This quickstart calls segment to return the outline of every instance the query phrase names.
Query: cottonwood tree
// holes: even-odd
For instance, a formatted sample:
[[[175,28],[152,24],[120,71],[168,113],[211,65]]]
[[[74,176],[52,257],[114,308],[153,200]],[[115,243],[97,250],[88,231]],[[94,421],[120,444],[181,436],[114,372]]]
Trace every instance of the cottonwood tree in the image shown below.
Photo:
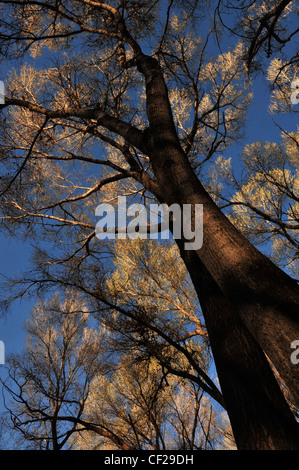
[[[242,156],[245,164],[246,172],[244,169],[242,181],[234,175],[230,161],[219,158],[216,165],[217,178],[224,173],[228,183],[227,187],[231,187],[229,193],[216,195],[226,207],[232,207],[230,218],[236,226],[240,228],[247,237],[262,247],[270,247],[268,253],[275,263],[286,269],[293,277],[298,279],[298,199],[297,195],[298,177],[298,171],[296,167],[296,163],[292,161],[288,146],[290,138],[288,138],[281,144],[266,142],[267,143],[256,142],[245,147]]]
[[[231,159],[220,156],[210,170],[210,180],[208,184],[215,199],[221,207],[232,207],[230,217],[234,224],[240,228],[250,240],[263,247],[271,246],[268,250],[268,256],[292,275],[298,279],[298,227],[298,128],[291,131],[284,123],[280,123],[279,117],[287,113],[296,114],[297,110],[294,104],[296,96],[296,65],[279,59],[273,59],[268,67],[267,78],[271,85],[271,98],[269,109],[281,134],[281,142],[256,142],[246,145],[241,155],[244,165],[241,178],[234,174]]]
[[[113,255],[114,267],[111,272],[102,276],[100,286],[98,282],[100,276],[98,264],[84,266],[84,274],[70,268],[64,276],[56,277],[54,283],[65,287],[69,285],[78,290],[88,304],[95,320],[113,334],[107,336],[106,343],[112,351],[126,353],[130,351],[136,362],[154,360],[167,372],[192,382],[224,409],[227,409],[223,397],[217,383],[210,375],[211,359],[207,334],[196,295],[176,246],[169,242],[157,243],[139,239],[118,241]],[[165,274],[163,268],[165,263],[173,267]],[[43,276],[49,278],[49,273],[44,271]]]
[[[201,304],[222,390],[238,448],[298,448],[298,427],[268,364],[265,353],[277,369],[294,398],[298,403],[298,374],[290,359],[290,345],[298,335],[298,313],[299,295],[297,282],[258,250],[228,218],[202,184],[205,164],[239,137],[250,100],[250,87],[246,64],[246,48],[240,41],[228,51],[208,58],[212,27],[203,32],[203,15],[211,10],[195,1],[143,2],[99,2],[87,0],[59,4],[48,1],[13,2],[8,0],[0,3],[5,7],[0,35],[2,53],[11,56],[23,56],[30,52],[37,62],[40,55],[49,63],[40,70],[28,64],[9,77],[2,121],[1,161],[4,174],[1,183],[1,206],[3,210],[3,223],[11,233],[25,226],[28,235],[46,233],[50,240],[59,233],[61,253],[51,254],[46,266],[39,261],[39,268],[49,276],[43,282],[53,282],[57,276],[50,272],[51,268],[70,269],[70,263],[80,263],[81,273],[89,255],[98,260],[98,273],[110,248],[103,243],[100,250],[95,248],[93,210],[110,193],[101,190],[108,186],[132,197],[141,194],[146,201],[150,197],[167,204],[204,204],[204,245],[197,251],[186,251],[182,240],[176,240]],[[273,1],[268,15],[261,2],[252,2],[253,25],[259,25],[254,36],[244,33],[254,46],[249,57],[255,56],[268,37],[277,41],[284,16],[291,11],[291,2]],[[263,35],[267,17],[272,21],[269,35]],[[28,278],[29,285],[36,284],[36,280]],[[62,245],[72,239],[72,246]],[[290,40],[294,31],[284,37]],[[66,54],[58,58],[62,50]]]
[[[247,65],[250,70],[259,68],[264,61],[265,57],[270,57],[275,53],[282,51],[288,43],[298,32],[298,28],[296,20],[296,10],[293,0],[280,0],[282,1],[271,0],[267,2],[263,1],[249,0],[241,0],[237,6],[226,0],[219,0],[216,7],[214,16],[216,25],[218,23],[245,42],[246,46],[246,55],[245,57]],[[234,17],[233,24],[228,19],[232,12]],[[295,56],[289,59],[291,63]],[[295,13],[294,15],[290,15],[290,13]]]
[[[3,383],[6,410],[9,416],[5,427],[10,439],[18,448],[55,450],[81,448],[130,450],[135,449],[201,449],[226,448],[234,445],[225,414],[216,412],[210,399],[204,396],[200,386],[194,381],[172,375],[153,357],[146,358],[136,357],[136,351],[127,347],[123,352],[113,339],[114,333],[100,320],[98,329],[89,325],[90,317],[82,299],[70,292],[62,303],[57,295],[46,302],[38,302],[26,324],[26,346],[24,352],[10,356],[8,362],[9,372],[8,377]],[[177,356],[175,361],[183,363],[183,358]],[[201,366],[207,360],[201,355]],[[181,371],[186,369],[186,365],[180,364]]]
[[[109,367],[105,361],[104,332],[92,329],[89,324],[89,315],[80,298],[69,291],[69,295],[63,302],[57,295],[46,302],[38,302],[29,319],[25,322],[26,340],[25,352],[11,355],[8,359],[8,377],[2,382],[8,418],[5,425],[10,437],[10,446],[13,441],[18,449],[60,450],[65,447],[69,449],[72,435],[88,428],[107,436],[121,444],[117,437],[106,428],[84,421],[84,411],[93,379],[100,374],[104,375],[109,372]]]
[[[197,297],[186,268],[182,262],[176,245],[168,241],[137,240],[119,240],[115,247],[113,264],[114,268],[112,273],[107,278],[107,285],[114,305],[124,306],[129,305],[136,307],[140,306],[146,310],[155,309],[164,313],[156,318],[161,322],[159,326],[161,330],[171,332],[175,338],[183,340],[197,336],[201,339],[203,350],[207,347],[207,333]],[[165,272],[165,263],[169,264],[169,269]]]
[[[105,279],[108,290],[105,295],[96,296],[90,302],[93,310],[98,321],[114,333],[111,337],[111,349],[124,352],[131,351],[137,362],[151,358],[158,362],[165,370],[174,375],[191,381],[199,387],[224,409],[225,405],[222,394],[213,380],[209,375],[211,362],[207,333],[201,313],[197,297],[185,267],[181,260],[176,246],[167,242],[160,243],[144,240],[124,240],[117,243],[114,255],[114,271]],[[167,262],[169,269],[166,274],[164,267]]]
[[[86,405],[86,419],[91,422],[100,423],[105,427],[107,422],[114,433],[120,436],[131,448],[139,450],[192,450],[233,448],[234,444],[229,431],[225,416],[215,410],[211,402],[192,381],[177,378],[168,374],[161,368],[156,360],[137,362],[129,354],[124,356],[113,376],[107,377],[99,377],[94,381],[91,394]],[[112,441],[89,432],[75,436],[76,442],[74,447],[92,450],[111,449],[119,448]]]

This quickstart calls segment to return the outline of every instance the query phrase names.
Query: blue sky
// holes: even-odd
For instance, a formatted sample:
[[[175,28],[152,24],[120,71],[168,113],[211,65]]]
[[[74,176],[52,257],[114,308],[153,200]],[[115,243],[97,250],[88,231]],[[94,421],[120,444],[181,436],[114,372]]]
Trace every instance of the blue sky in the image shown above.
[[[21,350],[23,346],[24,340],[23,322],[30,313],[34,300],[16,300],[13,304],[6,315],[2,315],[0,318],[0,339],[5,343],[5,355]],[[0,237],[0,257],[1,261],[0,266],[0,274],[6,277],[15,276],[19,275],[22,270],[28,266],[28,256],[30,248],[28,245],[23,242],[8,238],[1,234]],[[0,365],[0,377],[3,377],[4,371],[4,367]],[[0,412],[1,410],[2,400],[1,396],[0,403]]]

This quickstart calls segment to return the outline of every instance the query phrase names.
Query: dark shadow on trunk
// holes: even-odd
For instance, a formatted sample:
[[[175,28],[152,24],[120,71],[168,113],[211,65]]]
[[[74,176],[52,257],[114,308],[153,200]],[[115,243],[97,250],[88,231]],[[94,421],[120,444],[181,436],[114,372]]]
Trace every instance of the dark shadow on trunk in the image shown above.
[[[194,252],[181,250],[181,254],[195,286],[202,308],[209,336],[218,376],[237,446],[239,450],[299,450],[299,427],[281,391],[268,362],[262,350],[233,308],[211,277]]]

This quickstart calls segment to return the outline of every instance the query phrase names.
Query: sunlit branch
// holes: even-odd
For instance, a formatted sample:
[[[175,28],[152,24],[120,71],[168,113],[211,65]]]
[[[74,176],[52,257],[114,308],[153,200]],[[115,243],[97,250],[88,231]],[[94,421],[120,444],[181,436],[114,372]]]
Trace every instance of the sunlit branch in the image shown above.
[[[91,108],[75,108],[52,110],[40,105],[38,105],[27,100],[6,97],[5,100],[5,104],[0,105],[0,109],[10,106],[18,106],[43,115],[48,119],[62,118],[66,119],[70,118],[89,119],[94,119],[98,124],[115,133],[125,138],[132,145],[136,146],[139,150],[147,152],[143,140],[143,132],[131,125],[123,121],[108,114],[97,107]]]

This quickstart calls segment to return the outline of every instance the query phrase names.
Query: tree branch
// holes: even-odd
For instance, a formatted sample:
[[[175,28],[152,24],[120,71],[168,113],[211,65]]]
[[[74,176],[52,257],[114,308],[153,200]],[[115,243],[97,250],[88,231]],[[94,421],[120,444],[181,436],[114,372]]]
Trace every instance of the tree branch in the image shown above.
[[[52,110],[40,105],[38,105],[27,100],[14,98],[5,97],[5,104],[0,105],[0,110],[10,106],[18,106],[29,110],[36,113],[44,115],[48,120],[51,119],[61,118],[66,119],[72,118],[87,119],[94,119],[98,125],[102,126],[108,130],[115,133],[124,138],[129,143],[137,148],[142,152],[147,153],[147,150],[144,144],[144,135],[142,131],[128,123],[110,115],[105,112],[98,107],[88,108],[69,108],[65,110]]]

